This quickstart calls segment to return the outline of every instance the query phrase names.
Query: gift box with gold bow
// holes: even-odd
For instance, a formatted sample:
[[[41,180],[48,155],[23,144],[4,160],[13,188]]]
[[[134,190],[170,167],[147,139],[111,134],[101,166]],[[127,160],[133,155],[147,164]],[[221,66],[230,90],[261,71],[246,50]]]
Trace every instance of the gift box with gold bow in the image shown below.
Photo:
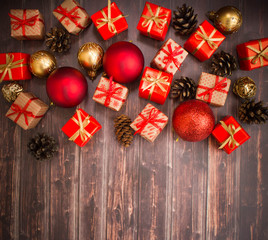
[[[90,115],[80,108],[79,108],[70,120],[62,127],[62,131],[69,137],[69,140],[75,142],[78,146],[82,147],[92,138],[94,134],[102,128],[101,126],[94,117],[90,116]]]
[[[6,115],[6,117],[7,117],[16,123],[25,130],[33,128],[37,125],[48,109],[48,105],[43,102],[38,98],[33,95],[32,93],[27,93],[23,92],[19,94],[19,95],[11,106]]]
[[[123,14],[114,2],[112,4],[109,0],[108,2],[108,6],[102,9],[91,16],[93,22],[99,32],[103,38],[105,40],[109,39],[119,33],[127,29],[128,29],[128,25],[124,15]]]
[[[142,34],[150,37],[154,39],[162,41],[164,40],[170,24],[172,14],[170,9],[165,8],[149,2],[146,2],[141,16],[138,24],[137,28]]]
[[[27,80],[32,78],[31,74],[28,68],[28,67],[30,56],[29,54],[21,53],[3,53],[1,54],[0,55],[0,84],[2,81],[11,80]]]
[[[147,140],[151,142],[153,142],[157,137],[166,125],[168,121],[168,117],[155,107],[151,104],[147,104],[140,114],[138,116],[131,124],[130,126],[136,131],[134,135],[139,134]]]
[[[240,69],[249,71],[258,68],[266,66],[268,66],[268,38],[262,38],[264,39],[255,40],[244,43],[236,46],[239,59],[240,67]]]
[[[77,35],[88,26],[90,25],[92,21],[91,20],[88,14],[84,8],[82,8],[78,2],[74,0],[65,0],[62,4],[57,7],[53,12],[53,14],[61,23],[66,29],[69,33],[76,35]]]
[[[212,55],[217,49],[226,37],[223,35],[207,21],[206,20],[201,24],[200,24],[197,30],[193,33],[191,35],[185,43],[184,48],[202,62],[210,58]]]
[[[143,98],[148,99],[155,102],[160,104],[164,104],[170,90],[170,85],[172,81],[173,75],[168,73],[163,72],[149,67],[145,67],[140,83],[139,90],[139,96]]]
[[[182,63],[185,59],[188,54],[188,52],[186,51],[178,44],[173,40],[172,39],[168,39],[162,46],[154,58],[151,63],[151,66],[165,72],[170,73],[174,75],[180,67]]]
[[[125,102],[128,95],[128,89],[124,86],[120,84],[113,81],[112,77],[109,79],[102,77],[101,78],[95,92],[93,96],[93,100],[99,103],[116,111],[119,111]]]
[[[11,37],[12,37],[18,40],[41,40],[44,38],[45,34],[45,29],[44,20],[42,14],[36,9],[11,9],[9,14],[11,22]]]
[[[215,138],[220,144],[220,145],[219,149],[223,149],[225,152],[229,154],[249,139],[250,137],[248,134],[239,124],[232,116],[227,116],[221,120],[215,127],[215,128],[212,132],[212,134]]]
[[[203,72],[202,72],[200,77],[198,86],[197,87],[196,95],[196,99],[198,99],[211,104],[215,106],[224,106],[229,90],[231,82],[231,80],[224,77],[222,77],[215,75]]]

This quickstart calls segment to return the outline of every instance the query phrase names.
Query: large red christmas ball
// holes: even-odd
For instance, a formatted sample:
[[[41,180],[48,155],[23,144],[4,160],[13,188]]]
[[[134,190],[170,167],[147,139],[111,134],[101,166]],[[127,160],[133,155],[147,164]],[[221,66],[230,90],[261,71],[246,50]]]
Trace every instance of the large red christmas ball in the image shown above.
[[[48,78],[46,83],[46,87],[47,93],[52,102],[58,106],[67,108],[74,107],[81,103],[87,94],[88,86],[86,79],[80,71],[74,68],[70,67],[61,67],[52,72]]]
[[[174,112],[172,122],[173,120],[173,127],[175,131],[183,140],[193,142],[201,141],[207,138],[211,133],[214,128],[215,122],[215,118],[213,113],[210,107],[205,103],[201,101],[197,100],[189,100],[182,103],[176,108]]]
[[[144,57],[141,51],[137,46],[129,42],[121,41],[113,44],[108,48],[104,55],[103,62],[104,71],[106,72],[108,76],[113,76],[114,80],[120,83],[128,83],[134,81],[138,78],[142,71],[144,66]]]

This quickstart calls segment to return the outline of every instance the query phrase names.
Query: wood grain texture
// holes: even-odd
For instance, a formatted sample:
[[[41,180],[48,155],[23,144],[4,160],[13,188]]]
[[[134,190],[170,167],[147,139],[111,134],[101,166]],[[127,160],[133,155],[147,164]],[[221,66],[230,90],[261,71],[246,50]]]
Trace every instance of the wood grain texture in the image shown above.
[[[75,108],[67,109],[52,107],[35,129],[25,131],[6,118],[5,114],[10,106],[0,94],[0,129],[1,133],[0,146],[0,240],[55,239],[59,240],[110,239],[140,239],[223,240],[227,239],[258,240],[268,240],[268,144],[267,125],[256,126],[242,125],[252,138],[230,155],[218,150],[216,141],[211,137],[199,143],[191,143],[180,140],[176,142],[177,135],[173,132],[171,123],[173,111],[179,103],[168,99],[164,105],[153,104],[169,117],[169,122],[153,144],[136,135],[130,148],[125,149],[117,143],[114,136],[113,119],[121,114],[127,114],[133,121],[149,101],[138,97],[139,80],[127,86],[130,92],[127,102],[119,113],[94,102],[92,97],[100,76],[94,81],[88,80],[89,89],[87,97],[79,106],[95,117],[103,127],[83,148],[78,147],[63,134],[61,128],[75,112]],[[69,52],[62,55],[56,54],[59,67],[70,66],[80,69],[76,57],[77,51],[82,44],[89,41],[97,42],[106,50],[111,44],[122,40],[131,41],[140,47],[145,57],[145,65],[147,67],[162,43],[139,34],[136,28],[145,0],[137,1],[117,1],[119,7],[127,17],[130,29],[109,40],[103,41],[93,24],[77,37],[72,35],[72,46]],[[236,44],[268,36],[267,19],[267,2],[263,0],[256,1],[230,0],[223,1],[199,0],[190,0],[186,2],[193,7],[197,13],[199,23],[206,19],[205,13],[210,10],[216,10],[225,5],[234,5],[242,11],[243,24],[238,33],[228,36],[219,49],[229,52],[236,56]],[[52,14],[53,9],[60,4],[62,0],[3,0],[1,4],[0,48],[2,52],[22,51],[31,54],[37,50],[46,49],[44,41],[18,41],[10,37],[10,22],[7,14],[10,8],[38,8],[44,15],[47,30],[51,27],[61,25]],[[27,151],[27,142],[38,132],[46,132],[54,137],[59,143],[59,154],[51,161],[37,162]],[[268,67],[247,72],[239,70],[230,77],[233,83],[239,76],[248,76],[255,80],[258,89],[256,99],[268,104]],[[189,55],[175,78],[186,75],[197,81],[202,71],[209,72],[209,61],[202,63]],[[226,115],[231,115],[238,119],[237,111],[241,101],[230,92],[224,107],[213,109],[217,122]],[[35,94],[45,102],[49,103],[45,88],[45,80],[34,78],[30,81],[20,81],[26,90]],[[81,4],[91,15],[108,4],[106,0],[80,0]],[[157,4],[174,10],[181,2],[171,0],[153,0]],[[171,27],[166,38],[172,38],[182,45],[188,39],[175,34]]]

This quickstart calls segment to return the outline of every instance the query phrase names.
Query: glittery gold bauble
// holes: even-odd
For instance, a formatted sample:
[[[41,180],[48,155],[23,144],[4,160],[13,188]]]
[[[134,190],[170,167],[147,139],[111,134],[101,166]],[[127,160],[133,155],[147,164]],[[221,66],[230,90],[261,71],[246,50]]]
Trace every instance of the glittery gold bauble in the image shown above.
[[[2,88],[2,92],[5,99],[9,102],[14,102],[20,93],[24,91],[22,86],[14,82],[11,83],[7,84],[5,84]]]
[[[88,42],[81,46],[78,52],[78,54],[77,56],[79,64],[86,70],[87,70],[89,76],[92,80],[96,77],[98,69],[102,66],[102,61],[104,54],[104,52],[101,46],[97,44],[92,42]]]
[[[242,98],[250,98],[255,96],[256,94],[256,85],[254,81],[251,78],[247,77],[242,77],[237,80],[236,81],[233,86],[233,92],[237,95]]]
[[[226,6],[221,8],[216,12],[212,11],[208,13],[208,15],[209,19],[213,21],[217,29],[224,34],[231,34],[238,31],[242,24],[242,15],[240,11],[236,8],[232,6]]]
[[[42,78],[48,77],[50,73],[51,73],[56,69],[57,65],[55,57],[49,52],[47,51],[41,50],[43,51],[38,51],[31,55],[30,60],[29,68],[32,73],[37,77]]]

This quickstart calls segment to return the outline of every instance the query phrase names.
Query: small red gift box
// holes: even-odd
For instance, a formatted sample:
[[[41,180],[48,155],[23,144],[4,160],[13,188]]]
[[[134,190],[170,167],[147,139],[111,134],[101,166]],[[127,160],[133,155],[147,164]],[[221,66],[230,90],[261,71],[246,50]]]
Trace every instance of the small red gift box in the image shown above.
[[[70,141],[74,141],[78,146],[82,147],[92,138],[94,134],[102,128],[101,126],[94,117],[90,116],[90,115],[80,108],[79,108],[71,119],[62,127],[62,131],[68,136]]]
[[[44,37],[45,33],[45,29],[44,20],[42,14],[36,9],[11,9],[9,14],[11,21],[11,37],[12,37],[18,40],[42,40]]]
[[[112,3],[108,2],[108,6],[102,9],[96,13],[91,16],[92,21],[103,38],[105,40],[109,39],[119,33],[129,28],[126,20],[119,8],[117,7],[116,3]]]
[[[185,49],[197,58],[202,62],[210,58],[212,54],[216,51],[225,38],[225,36],[223,35],[207,21],[206,20],[201,24],[200,24],[198,28],[188,39],[185,43],[184,46]]]
[[[152,3],[146,2],[141,16],[138,24],[137,28],[142,34],[150,37],[154,39],[163,41],[164,40],[170,24],[172,14],[170,9],[165,8]]]
[[[4,53],[0,54],[0,84],[2,81],[9,80],[27,80],[32,78],[31,74],[28,68],[29,58],[30,60],[30,56],[29,54],[21,53]]]
[[[265,66],[268,66],[268,38],[264,38],[262,39],[250,41],[236,46],[239,59],[240,67],[240,69],[249,71],[258,68]]]
[[[171,39],[168,39],[162,46],[152,61],[151,64],[152,67],[155,67],[160,70],[174,75],[181,65],[182,63],[185,59],[188,54],[188,52],[184,50],[181,46]]]
[[[145,67],[140,83],[139,90],[139,96],[143,98],[148,99],[155,102],[160,104],[164,104],[170,90],[170,85],[172,81],[173,75],[168,73],[163,72],[149,67]]]
[[[225,152],[229,154],[249,139],[250,137],[248,134],[239,124],[232,116],[227,116],[221,120],[219,124],[217,124],[215,128],[212,132],[212,134],[221,145],[218,149],[224,149]]]
[[[93,100],[99,103],[116,111],[119,111],[125,102],[128,95],[128,89],[124,86],[120,84],[113,81],[111,76],[109,80],[108,78],[101,77],[95,92],[93,96]]]
[[[66,29],[69,33],[76,35],[77,35],[88,26],[90,25],[92,21],[91,20],[88,14],[84,8],[82,8],[78,2],[74,0],[65,0],[64,2],[53,11],[53,15],[57,18]]]
[[[196,99],[202,100],[215,106],[224,106],[229,90],[231,82],[231,80],[224,77],[222,77],[215,75],[203,72],[202,72],[200,77],[198,86],[197,87],[196,95]]]
[[[163,129],[166,125],[168,121],[168,117],[159,110],[152,105],[151,104],[147,104],[140,114],[138,116],[131,124],[130,126],[136,131],[134,135],[138,133],[147,140],[151,142],[153,142]]]

